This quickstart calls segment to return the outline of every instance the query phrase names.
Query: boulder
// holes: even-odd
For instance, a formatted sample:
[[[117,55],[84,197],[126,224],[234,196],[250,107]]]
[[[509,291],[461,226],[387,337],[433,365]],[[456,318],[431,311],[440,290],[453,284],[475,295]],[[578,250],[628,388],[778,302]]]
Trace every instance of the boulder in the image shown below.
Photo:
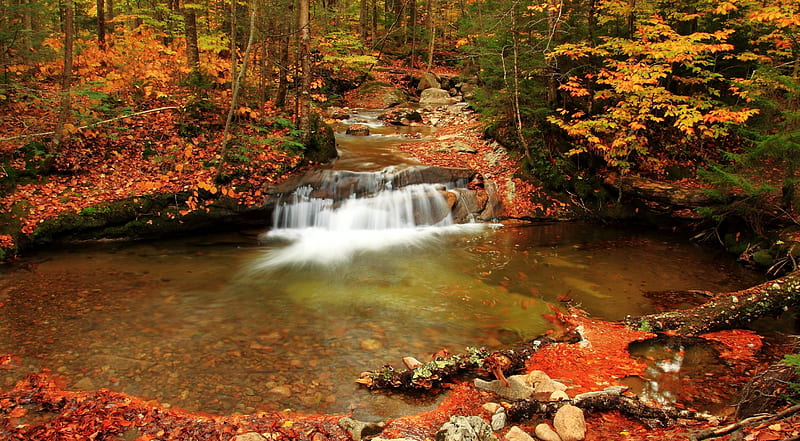
[[[580,441],[586,438],[586,426],[583,411],[579,408],[572,405],[566,404],[557,411],[554,417],[553,424],[562,441]]]
[[[346,133],[347,135],[356,136],[370,136],[370,131],[368,127],[361,124],[353,124],[347,128]]]
[[[441,83],[439,77],[435,73],[431,72],[424,72],[421,77],[418,84],[417,89],[420,92],[430,88],[441,88]]]
[[[448,106],[459,102],[459,100],[450,96],[449,92],[445,90],[437,88],[430,88],[422,91],[420,98],[419,104],[424,107]]]
[[[498,439],[494,434],[489,424],[481,418],[477,416],[452,416],[448,422],[444,424],[436,434],[435,441],[498,441]]]

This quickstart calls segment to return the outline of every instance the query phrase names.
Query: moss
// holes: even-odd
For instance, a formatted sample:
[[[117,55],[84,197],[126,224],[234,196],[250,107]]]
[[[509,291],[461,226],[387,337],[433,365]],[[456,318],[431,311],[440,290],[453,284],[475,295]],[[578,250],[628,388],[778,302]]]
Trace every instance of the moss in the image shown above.
[[[650,323],[646,320],[642,320],[639,325],[637,329],[642,332],[651,332],[654,330],[653,329]]]
[[[766,267],[771,267],[774,263],[774,258],[768,250],[760,250],[753,255],[753,261],[760,265]]]

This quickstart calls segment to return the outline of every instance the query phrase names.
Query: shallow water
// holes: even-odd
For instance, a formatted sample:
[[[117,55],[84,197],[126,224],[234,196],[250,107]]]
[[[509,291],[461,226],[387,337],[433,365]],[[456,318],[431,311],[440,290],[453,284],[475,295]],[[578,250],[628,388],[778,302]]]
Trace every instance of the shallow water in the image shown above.
[[[469,346],[501,347],[544,332],[549,324],[540,316],[566,294],[594,316],[611,319],[655,311],[643,291],[692,289],[725,291],[750,285],[758,279],[723,256],[691,244],[656,235],[569,223],[509,228],[442,236],[415,244],[356,254],[346,264],[258,269],[271,251],[287,246],[281,242],[259,245],[255,233],[226,235],[153,243],[89,245],[37,253],[0,272],[0,352],[20,356],[27,372],[47,368],[66,377],[71,388],[110,388],[192,410],[223,413],[291,409],[306,412],[352,412],[364,419],[380,419],[418,411],[435,404],[414,399],[368,393],[353,383],[359,373],[411,355],[423,360],[444,347],[455,353]],[[16,378],[8,374],[6,385]]]
[[[550,326],[543,316],[567,297],[594,316],[609,319],[652,312],[656,309],[645,293],[668,290],[730,291],[754,284],[761,276],[742,269],[728,257],[676,237],[576,223],[562,223],[498,228],[476,225],[383,231],[317,232],[286,230],[284,234],[266,235],[259,231],[145,243],[94,243],[38,252],[0,269],[0,353],[19,357],[22,368],[4,373],[2,383],[9,388],[23,373],[49,369],[65,378],[70,389],[110,388],[188,410],[220,413],[291,410],[312,413],[352,413],[360,420],[378,420],[417,412],[435,406],[435,399],[371,393],[353,383],[360,373],[412,356],[424,361],[444,347],[456,353],[471,345],[497,349],[544,333]],[[369,138],[337,135],[340,158],[329,167],[337,170],[376,171],[390,165],[414,163],[391,147],[425,131],[378,127],[373,111],[360,115],[378,134]]]

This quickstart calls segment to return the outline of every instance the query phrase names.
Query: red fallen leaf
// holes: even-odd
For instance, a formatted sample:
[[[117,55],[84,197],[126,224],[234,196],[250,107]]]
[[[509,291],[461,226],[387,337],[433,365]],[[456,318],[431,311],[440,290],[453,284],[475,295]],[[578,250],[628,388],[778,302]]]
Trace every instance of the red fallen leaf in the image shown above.
[[[9,417],[12,418],[19,418],[27,414],[28,410],[22,407],[16,407],[9,412]]]

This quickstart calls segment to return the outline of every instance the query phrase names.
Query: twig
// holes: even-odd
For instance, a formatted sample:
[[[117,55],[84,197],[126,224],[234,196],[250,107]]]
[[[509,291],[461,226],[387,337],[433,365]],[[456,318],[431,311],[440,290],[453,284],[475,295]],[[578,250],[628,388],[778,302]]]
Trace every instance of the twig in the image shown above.
[[[167,106],[165,107],[157,108],[120,116],[114,118],[93,123],[79,127],[78,130],[81,130],[94,127],[127,118],[166,110],[180,110],[180,107],[174,106]],[[0,142],[10,141],[12,140],[51,135],[55,134],[54,130],[49,132],[44,132],[32,134],[19,135],[0,139]]]
[[[690,441],[697,441],[724,436],[741,428],[758,422],[771,421],[778,419],[783,419],[800,411],[800,405],[794,405],[776,414],[761,415],[750,417],[723,427],[712,429],[706,429],[690,436]]]

